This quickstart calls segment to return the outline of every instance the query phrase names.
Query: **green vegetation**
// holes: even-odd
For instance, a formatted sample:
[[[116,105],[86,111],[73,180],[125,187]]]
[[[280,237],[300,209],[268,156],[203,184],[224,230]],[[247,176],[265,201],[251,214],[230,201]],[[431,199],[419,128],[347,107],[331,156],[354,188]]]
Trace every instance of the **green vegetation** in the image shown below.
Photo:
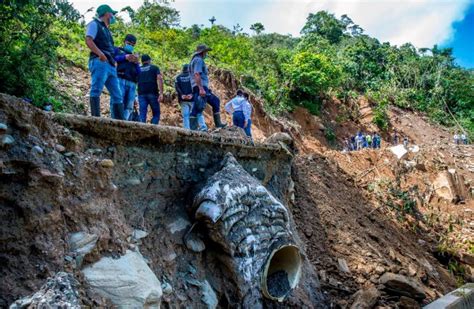
[[[451,49],[429,48],[417,49],[409,43],[398,47],[370,37],[346,15],[338,19],[333,15],[323,11],[310,14],[299,38],[273,33],[264,33],[266,27],[257,21],[251,28],[253,35],[246,34],[238,24],[231,29],[218,25],[181,27],[179,12],[172,8],[167,0],[147,1],[136,11],[127,6],[121,10],[130,16],[129,22],[120,19],[112,28],[117,46],[121,44],[122,39],[127,32],[138,36],[137,51],[151,55],[165,74],[166,89],[171,92],[172,78],[182,64],[189,61],[190,54],[198,43],[205,43],[214,48],[208,63],[213,66],[232,70],[246,86],[264,98],[268,111],[277,112],[290,110],[299,105],[308,108],[313,114],[319,114],[322,98],[334,95],[346,98],[356,95],[366,95],[375,108],[375,123],[382,129],[388,128],[387,111],[389,105],[426,112],[432,119],[444,125],[451,126],[456,125],[451,113],[474,138],[474,72],[457,66]],[[52,90],[49,82],[59,59],[87,68],[88,51],[84,43],[85,23],[80,14],[65,1],[43,1],[8,1],[0,3],[0,28],[1,40],[0,57],[2,66],[0,91],[30,97],[38,104],[51,100]]]

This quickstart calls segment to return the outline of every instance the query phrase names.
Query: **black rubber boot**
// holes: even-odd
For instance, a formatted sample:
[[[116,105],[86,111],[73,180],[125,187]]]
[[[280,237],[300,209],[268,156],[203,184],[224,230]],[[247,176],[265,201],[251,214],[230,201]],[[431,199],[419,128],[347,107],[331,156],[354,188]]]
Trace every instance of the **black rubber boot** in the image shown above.
[[[113,104],[114,114],[114,119],[120,120],[124,120],[124,108],[123,104]]]
[[[100,117],[100,97],[90,97],[90,104],[91,112],[91,116]]]
[[[221,122],[220,113],[214,113],[213,116],[216,129],[217,128],[223,128],[227,126],[227,124]]]
[[[190,129],[193,130],[197,130],[198,128],[198,122],[197,117],[195,117],[191,116],[189,120],[190,120]]]

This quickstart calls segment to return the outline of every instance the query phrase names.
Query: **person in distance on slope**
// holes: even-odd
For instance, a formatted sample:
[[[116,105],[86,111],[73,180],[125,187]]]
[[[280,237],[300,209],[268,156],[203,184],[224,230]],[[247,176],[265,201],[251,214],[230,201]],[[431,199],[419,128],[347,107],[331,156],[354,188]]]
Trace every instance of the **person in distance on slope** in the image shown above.
[[[178,97],[178,101],[180,106],[183,119],[183,128],[190,129],[190,116],[194,101],[193,98],[193,90],[191,84],[191,76],[189,70],[189,64],[184,64],[182,69],[182,73],[178,75],[175,79],[175,88]],[[197,115],[198,125],[199,123],[199,129],[203,131],[207,131],[207,126],[206,126],[203,114],[202,113]]]
[[[191,82],[193,89],[194,104],[190,116],[190,126],[191,130],[196,130],[198,126],[197,116],[203,113],[206,103],[211,105],[213,112],[213,117],[215,125],[218,129],[227,126],[221,122],[220,113],[220,101],[218,97],[212,93],[212,92],[209,88],[209,83],[208,70],[205,61],[208,52],[213,50],[205,45],[202,44],[197,46],[196,50],[193,54],[192,59],[190,64]]]
[[[133,53],[134,47],[137,41],[135,36],[131,34],[127,34],[125,38],[123,47],[115,48],[114,58],[117,63],[117,73],[119,80],[119,84],[122,94],[122,98],[124,109],[124,120],[129,120],[133,110],[133,106],[136,94],[137,83],[140,70],[138,56]],[[112,119],[114,116],[112,106],[111,107],[111,111]]]
[[[111,103],[116,119],[123,119],[123,105],[122,96],[117,75],[117,71],[115,66],[116,62],[114,58],[114,42],[110,31],[109,26],[115,22],[115,14],[118,12],[113,10],[107,5],[100,5],[96,11],[96,17],[87,25],[86,34],[86,44],[90,50],[89,62],[88,66],[91,73],[90,106],[91,110],[91,116],[100,117],[100,96],[105,85],[109,92]]]
[[[144,54],[141,58],[142,64],[138,78],[138,94],[140,118],[140,122],[146,123],[148,107],[149,104],[151,108],[153,116],[151,120],[151,124],[159,124],[160,118],[160,103],[163,99],[163,79],[160,70],[157,66],[151,64],[152,58],[148,55]]]
[[[245,132],[247,136],[251,137],[250,128],[250,124],[251,108],[250,103],[246,100],[248,100],[248,94],[239,89],[236,94],[236,96],[226,103],[225,108],[226,112],[232,115],[233,125],[242,128]]]

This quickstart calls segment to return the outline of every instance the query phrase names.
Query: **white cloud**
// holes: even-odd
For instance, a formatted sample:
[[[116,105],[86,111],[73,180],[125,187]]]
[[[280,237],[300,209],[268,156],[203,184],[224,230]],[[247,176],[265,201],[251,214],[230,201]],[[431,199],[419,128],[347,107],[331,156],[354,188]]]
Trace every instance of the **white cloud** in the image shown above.
[[[181,12],[182,25],[187,26],[194,24],[209,24],[208,19],[212,16],[216,16],[218,23],[230,27],[238,23],[247,30],[252,23],[259,21],[265,25],[267,32],[289,33],[297,36],[304,24],[309,13],[321,10],[326,10],[339,16],[346,13],[356,23],[360,25],[368,34],[374,36],[383,42],[388,41],[393,44],[399,45],[411,41],[416,47],[430,47],[434,45],[449,41],[453,33],[452,24],[456,21],[462,20],[469,4],[473,4],[474,0],[329,0],[238,0],[176,0],[172,5]],[[116,0],[104,1],[117,10],[128,5],[135,8],[142,4],[141,0],[120,1]],[[92,6],[96,6],[97,2],[89,0],[72,0],[75,6],[83,12]]]

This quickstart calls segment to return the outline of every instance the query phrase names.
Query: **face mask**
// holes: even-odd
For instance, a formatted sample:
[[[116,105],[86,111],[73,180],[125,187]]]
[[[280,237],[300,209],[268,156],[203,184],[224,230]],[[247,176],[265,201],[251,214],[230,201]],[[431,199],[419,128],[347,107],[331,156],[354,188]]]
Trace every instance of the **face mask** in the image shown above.
[[[114,15],[112,15],[112,16],[109,20],[109,24],[114,24],[116,21],[116,19]]]
[[[124,48],[123,48],[125,52],[130,53],[132,53],[134,49],[134,46],[127,44],[125,44]]]

